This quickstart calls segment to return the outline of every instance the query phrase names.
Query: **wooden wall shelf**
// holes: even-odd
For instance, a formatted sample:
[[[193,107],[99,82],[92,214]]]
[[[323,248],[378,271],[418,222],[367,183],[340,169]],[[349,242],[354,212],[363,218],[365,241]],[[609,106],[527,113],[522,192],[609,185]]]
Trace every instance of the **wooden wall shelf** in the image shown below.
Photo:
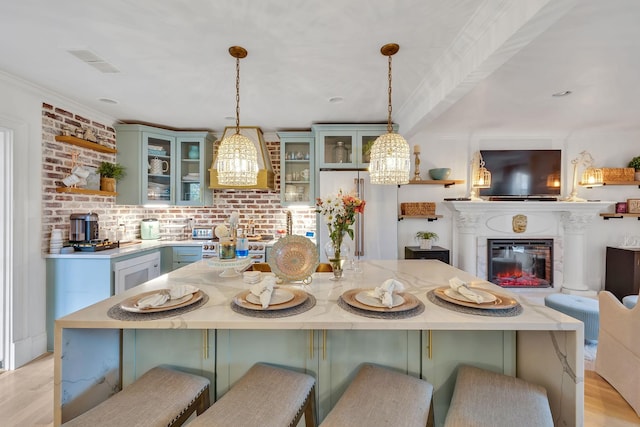
[[[615,218],[619,219],[622,218],[636,218],[640,221],[640,213],[600,213],[599,215],[605,220],[610,220],[608,219]]]
[[[117,196],[118,192],[112,192],[97,190],[69,187],[57,187],[55,192],[62,193],[67,193],[80,194],[89,195],[110,196]]]
[[[416,216],[405,215],[402,215],[398,216],[398,221],[400,221],[406,219],[427,219],[428,222],[436,221],[439,218],[443,218],[443,215],[436,215]]]
[[[100,152],[107,153],[117,153],[116,149],[108,147],[89,141],[79,138],[72,136],[68,136],[58,135],[54,137],[56,141],[63,142],[74,145]]]
[[[452,185],[458,184],[462,184],[466,181],[462,180],[425,180],[415,181],[411,180],[407,185],[442,185],[446,188],[450,187]]]
[[[613,186],[614,185],[634,185],[639,187],[640,189],[640,181],[605,181],[604,183],[605,187],[607,185]]]

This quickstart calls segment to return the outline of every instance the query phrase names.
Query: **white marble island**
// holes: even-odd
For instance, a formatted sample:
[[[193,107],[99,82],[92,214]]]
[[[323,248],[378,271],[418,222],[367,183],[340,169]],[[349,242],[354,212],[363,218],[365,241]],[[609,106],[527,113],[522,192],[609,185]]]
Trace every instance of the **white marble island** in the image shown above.
[[[548,392],[556,425],[581,425],[583,417],[583,323],[553,310],[520,300],[523,312],[515,317],[492,317],[457,312],[434,304],[427,297],[427,291],[448,284],[448,279],[456,276],[504,294],[509,292],[439,261],[431,260],[402,260],[361,262],[362,273],[347,271],[342,281],[330,281],[331,273],[315,273],[311,286],[289,285],[309,292],[316,300],[315,306],[306,312],[292,316],[266,319],[247,316],[233,311],[230,304],[234,296],[249,287],[239,278],[223,278],[204,260],[155,279],[140,286],[57,320],[55,330],[55,351],[54,404],[56,425],[106,397],[154,364],[169,363],[209,376],[215,383],[212,391],[219,396],[254,362],[260,360],[311,372],[318,380],[319,417],[323,417],[347,383],[357,364],[367,361],[387,365],[432,382],[436,388],[435,397],[436,422],[443,421],[454,380],[455,367],[460,363],[469,363],[514,375],[544,386]],[[106,314],[111,307],[136,294],[181,283],[199,286],[210,298],[202,307],[178,316],[142,321],[115,320]],[[340,295],[350,289],[376,287],[389,277],[400,280],[425,307],[422,313],[403,319],[375,319],[348,312],[337,304]]]

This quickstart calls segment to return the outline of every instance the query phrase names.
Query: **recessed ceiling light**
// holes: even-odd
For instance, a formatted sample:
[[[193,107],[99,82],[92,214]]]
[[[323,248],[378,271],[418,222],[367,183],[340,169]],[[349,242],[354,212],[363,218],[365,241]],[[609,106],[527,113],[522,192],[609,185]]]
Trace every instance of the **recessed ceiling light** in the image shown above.
[[[572,92],[568,90],[563,91],[557,92],[552,94],[553,97],[561,97],[570,95]]]
[[[340,96],[337,96],[329,98],[328,102],[331,103],[342,103],[344,100],[344,98]]]
[[[108,98],[99,98],[98,100],[101,102],[109,104],[117,104],[120,103],[116,100]]]

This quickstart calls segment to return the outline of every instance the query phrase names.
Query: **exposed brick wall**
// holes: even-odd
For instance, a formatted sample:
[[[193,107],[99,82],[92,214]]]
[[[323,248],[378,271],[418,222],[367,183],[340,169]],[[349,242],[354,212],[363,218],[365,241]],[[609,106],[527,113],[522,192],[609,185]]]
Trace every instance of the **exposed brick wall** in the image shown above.
[[[260,190],[244,190],[238,191],[214,190],[212,207],[192,207],[172,206],[165,208],[147,208],[135,205],[115,205],[115,197],[73,194],[56,192],[56,188],[64,186],[61,181],[71,172],[72,151],[79,152],[79,164],[96,167],[103,161],[115,162],[115,154],[107,154],[55,141],[55,136],[60,135],[63,124],[72,128],[91,127],[95,134],[103,138],[105,145],[116,147],[115,131],[111,125],[98,122],[48,104],[43,103],[42,109],[43,119],[42,134],[43,154],[42,163],[43,207],[42,252],[47,253],[52,228],[64,229],[63,235],[67,240],[69,231],[69,218],[72,213],[94,212],[98,214],[102,237],[109,237],[108,231],[115,231],[118,224],[123,223],[131,237],[140,238],[140,221],[145,218],[156,218],[160,220],[162,236],[186,238],[186,233],[166,225],[186,224],[188,218],[192,218],[193,226],[207,227],[214,226],[227,221],[231,212],[239,212],[241,224],[246,225],[253,218],[257,234],[275,234],[277,229],[285,228],[287,209],[280,204],[280,141],[266,142],[272,163],[276,181],[276,189],[272,191]],[[316,216],[313,209],[295,209],[293,229],[295,233],[301,233],[308,229],[315,229]]]

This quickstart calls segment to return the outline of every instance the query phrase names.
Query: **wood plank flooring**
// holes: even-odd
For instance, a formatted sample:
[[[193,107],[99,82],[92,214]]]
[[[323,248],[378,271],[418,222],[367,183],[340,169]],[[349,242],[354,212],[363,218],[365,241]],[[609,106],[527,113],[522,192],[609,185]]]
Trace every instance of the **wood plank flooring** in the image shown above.
[[[0,424],[4,427],[53,427],[53,358],[52,353],[41,357],[21,368],[0,374]],[[640,426],[640,418],[620,395],[604,380],[593,371],[585,371],[585,427],[623,427]]]

